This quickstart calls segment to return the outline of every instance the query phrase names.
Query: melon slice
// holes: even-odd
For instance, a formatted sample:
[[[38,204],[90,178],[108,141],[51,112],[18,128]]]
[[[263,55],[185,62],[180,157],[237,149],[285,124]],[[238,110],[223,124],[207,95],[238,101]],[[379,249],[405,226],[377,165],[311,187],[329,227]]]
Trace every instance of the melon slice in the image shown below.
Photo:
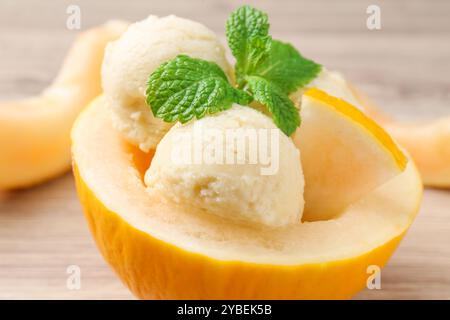
[[[450,188],[450,117],[448,116],[426,121],[401,121],[393,118],[383,112],[364,94],[347,81],[342,75],[334,71],[330,71],[323,68],[322,71],[307,87],[316,87],[324,91],[333,96],[338,97],[360,108],[370,117],[382,126],[403,147],[408,151],[418,167],[422,177],[423,183],[427,186],[442,188]],[[306,87],[296,91],[290,96],[294,103],[298,104],[306,88]],[[255,106],[261,110],[265,110],[263,106]]]
[[[387,133],[355,107],[344,101],[329,95],[323,91],[313,88],[305,92],[302,99],[301,110],[302,125],[296,132],[293,138],[296,145],[301,151],[305,182],[305,209],[303,219],[309,221],[330,219],[340,214],[351,204],[358,200],[363,196],[401,172],[405,169],[407,159]]]
[[[325,221],[299,223],[277,228],[238,224],[218,216],[189,211],[186,207],[165,202],[146,191],[143,176],[152,159],[152,153],[146,154],[129,144],[113,129],[104,99],[100,97],[81,113],[72,130],[72,151],[77,190],[91,231],[102,254],[123,281],[137,297],[151,299],[334,299],[349,298],[364,287],[369,276],[368,267],[372,265],[383,266],[391,255],[413,220],[418,210],[422,193],[421,181],[413,163],[409,161],[404,171],[382,186],[368,193],[338,217]]]
[[[112,21],[84,32],[76,39],[66,58],[59,74],[52,85],[39,96],[17,101],[4,101],[0,103],[0,190],[27,187],[44,181],[70,169],[70,130],[77,115],[91,100],[101,93],[100,78],[100,72],[104,48],[108,42],[119,37],[126,27],[126,23],[118,21]]]
[[[427,121],[408,122],[398,121],[381,112],[365,95],[358,90],[352,87],[353,93],[356,96],[364,110],[364,112],[381,124],[411,155],[418,167],[425,185],[433,187],[444,188],[450,188],[450,117],[442,117],[435,120]]]

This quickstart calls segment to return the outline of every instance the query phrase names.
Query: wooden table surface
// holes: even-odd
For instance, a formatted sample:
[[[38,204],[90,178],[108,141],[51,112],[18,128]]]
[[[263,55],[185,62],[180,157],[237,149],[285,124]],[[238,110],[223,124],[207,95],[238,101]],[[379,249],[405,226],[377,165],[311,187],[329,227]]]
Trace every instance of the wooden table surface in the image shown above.
[[[326,1],[248,1],[269,13],[274,36],[294,43],[303,53],[330,68],[339,70],[365,91],[386,110],[404,119],[431,118],[450,113],[450,2],[446,0],[424,1],[368,1],[364,0]],[[0,299],[35,298],[66,299],[124,299],[133,298],[101,258],[90,236],[75,193],[72,177],[69,173],[46,184],[27,190],[10,193],[0,193]],[[151,1],[147,0],[131,1],[32,1],[2,0],[0,4],[0,99],[20,98],[38,93],[49,84],[76,32],[66,29],[66,7],[71,4],[77,4],[81,7],[82,30],[111,18],[120,18],[132,21],[139,20],[150,14],[164,15],[174,14],[200,21],[223,36],[226,17],[242,1]],[[356,295],[357,299],[425,298],[450,299],[450,190],[426,190],[420,214],[388,265],[382,272],[382,290],[366,290]],[[369,31],[366,26],[366,9],[370,3],[381,7],[382,30]],[[67,290],[67,268],[72,264],[81,268],[81,290]]]

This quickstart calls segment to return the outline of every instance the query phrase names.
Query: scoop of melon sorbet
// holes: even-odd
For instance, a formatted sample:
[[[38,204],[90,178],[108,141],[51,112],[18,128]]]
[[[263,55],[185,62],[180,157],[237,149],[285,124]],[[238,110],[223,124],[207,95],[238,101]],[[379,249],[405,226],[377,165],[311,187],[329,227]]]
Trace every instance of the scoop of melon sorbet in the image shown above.
[[[300,153],[291,140],[278,129],[270,118],[260,112],[248,107],[236,105],[226,111],[184,124],[176,124],[160,141],[151,164],[145,175],[145,184],[150,192],[157,192],[167,200],[190,206],[202,211],[240,222],[277,227],[300,222],[304,205],[303,195],[304,181],[300,160]]]
[[[216,34],[200,23],[174,16],[161,17],[149,16],[148,18],[130,25],[126,32],[117,40],[107,46],[102,67],[102,84],[105,97],[112,114],[113,124],[129,142],[137,146],[144,151],[154,148],[162,137],[172,125],[155,118],[146,102],[146,92],[148,76],[153,72],[163,63],[174,58],[178,55],[184,54],[194,58],[198,58],[217,63],[226,73],[230,75],[230,67],[226,59],[224,50]]]

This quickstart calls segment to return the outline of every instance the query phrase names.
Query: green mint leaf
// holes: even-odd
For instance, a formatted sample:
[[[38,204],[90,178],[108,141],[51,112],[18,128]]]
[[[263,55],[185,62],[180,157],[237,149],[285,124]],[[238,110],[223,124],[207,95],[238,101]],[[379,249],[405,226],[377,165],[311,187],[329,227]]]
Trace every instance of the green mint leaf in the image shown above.
[[[244,104],[248,104],[253,99],[248,94],[231,86],[224,72],[217,64],[203,60],[191,58],[185,55],[180,55],[173,59],[163,64],[150,75],[146,92],[147,102],[151,107],[154,116],[162,119],[167,122],[179,121],[184,123],[194,118],[200,119],[206,115],[216,113],[228,109],[235,102]]]
[[[240,105],[247,106],[254,100],[253,96],[252,96],[248,93],[242,90],[237,89],[236,88],[234,92],[235,96],[234,102]]]
[[[296,128],[300,125],[300,118],[299,111],[283,90],[275,84],[261,77],[255,76],[249,76],[246,78],[248,87],[253,94],[255,100],[266,106],[271,114],[276,125],[282,131],[288,136],[295,132]]]
[[[303,57],[291,44],[286,43],[276,40],[272,40],[272,42],[269,53],[258,63],[252,73],[252,75],[256,75],[264,78],[280,87],[284,92],[289,93],[296,91],[299,88],[304,86],[314,79],[318,75],[321,70],[321,65]]]
[[[244,75],[249,74],[258,63],[270,49],[271,38],[268,33],[269,27],[268,18],[266,14],[249,6],[243,6],[234,11],[230,16],[226,24],[226,34],[229,46],[233,55],[236,59],[235,71],[238,84],[242,85]]]

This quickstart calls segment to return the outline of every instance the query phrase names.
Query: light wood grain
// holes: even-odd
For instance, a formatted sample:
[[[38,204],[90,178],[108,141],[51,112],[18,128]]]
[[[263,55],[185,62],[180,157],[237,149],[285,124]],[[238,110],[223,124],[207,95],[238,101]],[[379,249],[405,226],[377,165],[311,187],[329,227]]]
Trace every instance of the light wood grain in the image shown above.
[[[269,12],[275,37],[293,42],[304,54],[321,62],[331,69],[341,70],[385,109],[402,118],[430,118],[450,113],[449,103],[450,99],[450,2],[445,0],[428,1],[375,1],[382,8],[382,31],[367,31],[365,24],[367,5],[375,2],[354,0],[336,1],[291,1],[248,1]],[[71,175],[67,174],[47,184],[24,191],[0,194],[0,298],[129,299],[131,295],[101,258],[90,236],[76,196]],[[200,21],[223,36],[223,27],[227,14],[243,1],[105,1],[38,1],[3,0],[0,4],[0,99],[19,98],[37,93],[49,83],[56,73],[64,54],[77,32],[65,29],[66,9],[68,4],[79,4],[82,11],[82,29],[98,24],[110,18],[120,18],[133,21],[151,14],[165,15],[171,13]],[[382,290],[366,290],[357,295],[357,299],[415,298],[450,299],[450,191],[426,190],[423,205],[419,216],[387,267],[382,272]],[[82,286],[80,290],[68,290],[66,286],[66,268],[70,265],[79,265],[82,273]]]

